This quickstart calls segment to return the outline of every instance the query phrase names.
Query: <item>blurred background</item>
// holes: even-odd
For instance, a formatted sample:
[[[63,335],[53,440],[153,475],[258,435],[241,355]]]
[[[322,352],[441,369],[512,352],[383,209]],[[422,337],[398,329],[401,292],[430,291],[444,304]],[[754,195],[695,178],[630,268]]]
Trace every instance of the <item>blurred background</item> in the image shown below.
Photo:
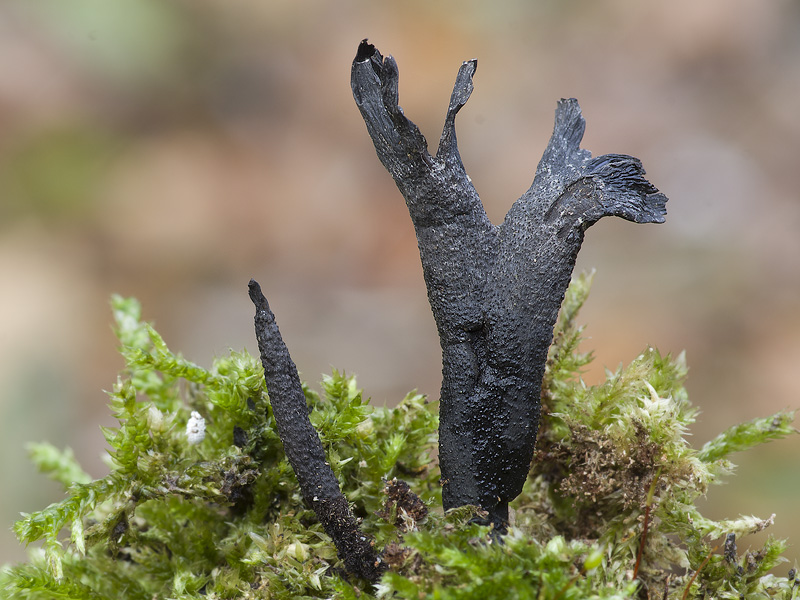
[[[652,344],[664,352],[687,352],[690,398],[702,411],[692,439],[698,447],[729,425],[800,405],[800,197],[800,3],[796,0],[675,0],[668,2],[561,0],[460,0],[387,2],[302,0],[3,0],[0,11],[0,564],[25,556],[9,529],[19,512],[39,509],[63,497],[58,486],[35,474],[26,457],[25,443],[43,440],[70,446],[93,476],[104,475],[102,425],[112,425],[105,397],[122,365],[110,327],[109,294],[135,295],[172,349],[205,366],[231,349],[256,351],[246,285],[251,276],[260,280],[303,377],[314,383],[333,366],[355,374],[374,403],[395,403],[413,388],[438,398],[441,353],[427,302],[414,235],[402,198],[377,158],[351,95],[348,72],[359,41],[366,37],[400,64],[400,104],[435,150],[455,75],[463,59],[479,58],[474,94],[457,121],[461,155],[493,221],[499,223],[514,200],[527,189],[552,129],[554,106],[560,97],[578,97],[588,124],[583,146],[595,154],[621,152],[642,158],[650,180],[669,196],[667,224],[640,226],[608,218],[589,230],[577,270],[597,268],[593,291],[582,317],[597,361],[585,377],[591,384]],[[710,489],[705,509],[712,518],[778,514],[771,532],[800,546],[800,440],[800,435],[733,458],[741,466],[731,484]]]

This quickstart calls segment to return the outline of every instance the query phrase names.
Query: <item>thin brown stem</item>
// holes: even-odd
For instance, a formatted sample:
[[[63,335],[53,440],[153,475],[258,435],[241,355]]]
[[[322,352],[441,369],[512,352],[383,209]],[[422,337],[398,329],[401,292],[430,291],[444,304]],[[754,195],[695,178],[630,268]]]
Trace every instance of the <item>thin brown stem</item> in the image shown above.
[[[690,591],[691,587],[699,573],[708,562],[713,553],[717,550],[719,546],[718,545],[711,549],[705,558],[694,573],[690,579],[686,587],[682,596],[682,600],[686,600]]]
[[[653,501],[656,486],[660,476],[661,469],[659,469],[652,481],[647,496],[640,544],[634,569],[633,577],[634,581],[638,576],[638,574],[645,547],[651,509]]]

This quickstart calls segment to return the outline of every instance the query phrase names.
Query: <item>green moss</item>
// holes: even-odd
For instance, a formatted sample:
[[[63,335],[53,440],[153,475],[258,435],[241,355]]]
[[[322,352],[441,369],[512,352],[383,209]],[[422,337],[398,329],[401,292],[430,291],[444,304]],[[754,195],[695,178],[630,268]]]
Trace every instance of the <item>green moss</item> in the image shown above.
[[[22,544],[41,541],[26,564],[8,567],[0,575],[0,587],[9,598],[423,598],[676,598],[704,596],[709,598],[800,597],[796,580],[767,573],[780,562],[785,543],[771,538],[761,550],[738,555],[731,545],[719,551],[727,534],[740,538],[772,523],[753,517],[718,522],[702,517],[694,502],[731,470],[730,454],[792,433],[792,413],[782,413],[731,428],[696,451],[685,439],[695,414],[684,389],[685,360],[649,350],[596,386],[585,386],[579,375],[592,356],[579,352],[581,329],[574,320],[589,290],[590,277],[576,278],[567,294],[551,351],[543,391],[543,416],[534,464],[522,495],[512,505],[512,525],[501,543],[488,528],[472,523],[478,509],[464,507],[442,515],[438,469],[433,458],[438,416],[424,397],[412,392],[394,408],[371,407],[353,378],[336,371],[323,379],[319,393],[305,387],[312,422],[320,434],[331,465],[366,532],[374,536],[390,568],[377,588],[344,576],[333,545],[303,501],[277,435],[259,361],[246,353],[232,353],[205,370],[169,350],[161,337],[142,318],[136,301],[113,297],[112,308],[126,366],[110,394],[110,407],[120,424],[105,430],[111,469],[107,477],[91,481],[68,450],[62,452],[45,443],[29,447],[38,469],[66,486],[67,498],[19,520],[13,527]],[[387,495],[387,481],[402,478],[430,509],[429,515]],[[189,444],[185,427],[193,410],[206,420],[206,436],[199,444]]]

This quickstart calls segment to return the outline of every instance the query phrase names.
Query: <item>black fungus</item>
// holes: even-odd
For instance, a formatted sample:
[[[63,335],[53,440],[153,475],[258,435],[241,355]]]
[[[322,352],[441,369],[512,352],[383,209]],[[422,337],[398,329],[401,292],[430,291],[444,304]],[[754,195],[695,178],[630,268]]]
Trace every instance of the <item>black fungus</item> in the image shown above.
[[[667,198],[646,179],[639,159],[616,154],[593,157],[579,146],[586,126],[576,99],[558,102],[553,133],[529,190],[514,204],[499,227],[491,223],[464,167],[457,148],[455,117],[471,95],[477,60],[465,61],[458,72],[436,155],[430,156],[425,138],[398,105],[398,67],[392,56],[385,57],[364,39],[350,70],[352,91],[378,155],[404,196],[417,236],[428,295],[439,333],[443,357],[443,377],[440,401],[440,461],[445,509],[473,503],[487,510],[491,522],[504,529],[508,518],[508,503],[521,492],[533,456],[539,422],[541,386],[553,329],[586,229],[602,217],[614,215],[639,223],[664,222]]]
[[[321,441],[310,421],[305,397],[296,367],[282,338],[273,314],[257,282],[252,279],[249,284],[249,295],[256,308],[255,329],[272,411],[284,450],[298,481],[304,500],[310,504],[327,534],[331,537],[348,572],[373,582],[378,580],[386,566],[379,559],[372,539],[363,533],[351,511],[347,500],[341,492],[336,477],[327,461]]]

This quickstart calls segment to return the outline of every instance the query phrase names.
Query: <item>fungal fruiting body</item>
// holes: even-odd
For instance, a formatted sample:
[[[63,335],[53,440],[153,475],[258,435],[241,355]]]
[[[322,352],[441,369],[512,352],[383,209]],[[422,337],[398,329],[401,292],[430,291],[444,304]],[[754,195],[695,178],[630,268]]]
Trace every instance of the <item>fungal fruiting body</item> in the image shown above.
[[[440,399],[439,456],[443,485],[442,494],[444,509],[476,504],[488,512],[488,521],[504,530],[508,521],[508,503],[522,491],[534,453],[540,414],[540,392],[554,327],[586,229],[604,216],[617,216],[639,223],[659,223],[665,220],[667,198],[646,179],[640,160],[630,156],[615,154],[594,157],[579,146],[586,126],[576,99],[558,102],[553,134],[528,191],[512,205],[501,226],[491,223],[461,160],[456,141],[455,118],[472,93],[477,61],[464,61],[455,82],[437,153],[432,157],[423,134],[398,106],[398,64],[364,40],[359,47],[350,73],[353,94],[381,162],[391,174],[405,199],[415,228],[429,300],[442,345],[443,378]]]
[[[272,414],[288,460],[296,476],[305,501],[311,505],[325,531],[332,539],[347,571],[374,583],[378,581],[386,567],[376,553],[373,539],[362,534],[359,524],[339,486],[339,482],[329,464],[319,435],[309,419],[309,412],[299,374],[280,333],[275,317],[258,283],[252,279],[249,284],[249,293],[256,309],[254,323]]]

